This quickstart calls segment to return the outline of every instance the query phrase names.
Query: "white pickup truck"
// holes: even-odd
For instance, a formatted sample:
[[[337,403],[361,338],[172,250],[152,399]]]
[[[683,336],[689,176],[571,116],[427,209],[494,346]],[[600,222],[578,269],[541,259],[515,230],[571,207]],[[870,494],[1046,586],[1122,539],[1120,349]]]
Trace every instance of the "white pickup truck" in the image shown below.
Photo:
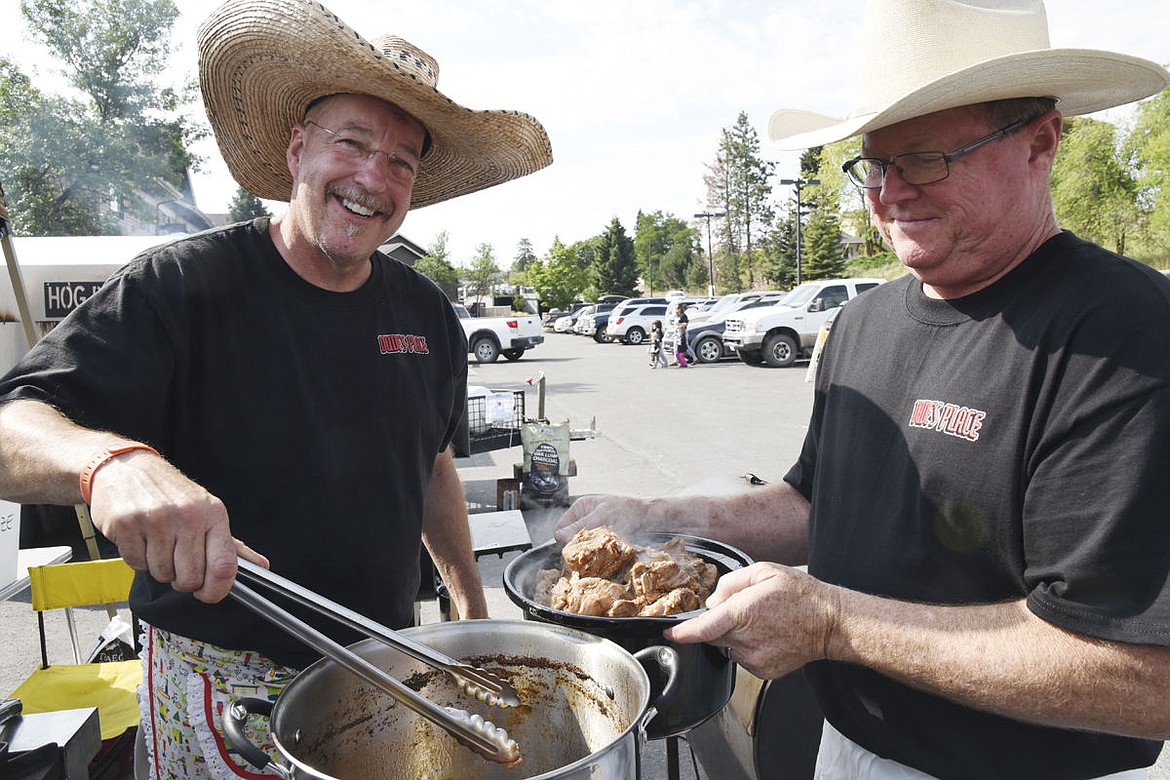
[[[501,354],[508,360],[518,360],[525,351],[543,343],[544,337],[540,320],[534,315],[515,314],[504,317],[473,317],[463,305],[453,304],[454,309],[463,327],[468,343],[468,352],[475,355],[477,361],[481,363],[495,362]]]
[[[866,290],[882,284],[884,280],[868,278],[849,278],[811,281],[798,286],[776,304],[760,308],[743,311],[727,318],[723,334],[724,347],[734,351],[741,361],[750,364],[764,363],[773,367],[789,367],[800,357],[808,357],[814,347],[819,330],[832,311]]]

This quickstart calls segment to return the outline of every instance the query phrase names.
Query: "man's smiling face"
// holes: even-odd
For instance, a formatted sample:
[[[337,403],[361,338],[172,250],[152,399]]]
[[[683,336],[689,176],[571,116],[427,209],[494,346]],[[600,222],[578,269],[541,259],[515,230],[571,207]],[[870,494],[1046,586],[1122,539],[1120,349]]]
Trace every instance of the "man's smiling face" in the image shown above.
[[[288,213],[295,236],[321,254],[319,258],[339,273],[364,267],[372,253],[401,226],[409,207],[414,177],[405,174],[412,168],[417,171],[425,134],[424,126],[401,110],[375,97],[355,95],[335,95],[323,100],[311,109],[305,121],[294,128],[287,156],[295,183]],[[377,153],[367,156],[354,153],[354,148]]]

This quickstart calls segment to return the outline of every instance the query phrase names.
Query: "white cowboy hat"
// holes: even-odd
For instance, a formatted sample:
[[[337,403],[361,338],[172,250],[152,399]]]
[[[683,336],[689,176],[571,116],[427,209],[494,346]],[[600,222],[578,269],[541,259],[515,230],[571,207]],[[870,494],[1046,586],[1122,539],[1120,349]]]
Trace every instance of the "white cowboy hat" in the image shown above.
[[[1050,48],[1046,14],[1042,0],[869,0],[861,25],[861,84],[855,110],[845,119],[792,109],[779,109],[769,118],[768,135],[781,149],[803,149],[827,144],[941,110],[1008,98],[1051,97],[1065,116],[1085,114],[1135,101],[1159,92],[1170,84],[1170,73],[1156,63],[1128,55],[1096,50]]]
[[[293,183],[285,157],[292,127],[303,119],[308,105],[322,96],[341,93],[372,95],[398,106],[423,124],[431,140],[413,188],[411,207],[418,208],[530,174],[552,163],[551,145],[544,129],[534,117],[515,111],[476,111],[458,105],[437,90],[438,66],[433,58],[401,38],[385,35],[369,43],[318,2],[307,0],[228,0],[201,24],[198,35],[200,81],[206,109],[222,155],[237,182],[260,198],[288,201]]]

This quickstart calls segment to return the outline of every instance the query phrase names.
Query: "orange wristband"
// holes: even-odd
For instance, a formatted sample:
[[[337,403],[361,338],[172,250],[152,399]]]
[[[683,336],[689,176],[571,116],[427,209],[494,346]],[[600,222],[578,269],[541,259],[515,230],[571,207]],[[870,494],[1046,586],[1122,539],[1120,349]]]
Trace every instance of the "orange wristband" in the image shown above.
[[[143,443],[123,440],[115,443],[102,451],[86,464],[80,474],[80,492],[85,504],[90,504],[91,500],[92,480],[98,470],[116,456],[128,452],[136,450],[144,450],[159,456],[158,451]]]

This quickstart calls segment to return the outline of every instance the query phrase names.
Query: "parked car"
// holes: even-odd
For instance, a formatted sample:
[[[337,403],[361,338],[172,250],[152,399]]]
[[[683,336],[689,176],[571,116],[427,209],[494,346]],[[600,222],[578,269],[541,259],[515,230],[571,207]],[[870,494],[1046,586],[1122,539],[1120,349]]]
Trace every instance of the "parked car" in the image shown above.
[[[606,326],[606,338],[610,341],[621,341],[627,344],[636,345],[643,344],[654,320],[666,321],[667,304],[663,298],[662,303],[650,303],[632,306],[623,306],[613,311]]]
[[[586,326],[587,333],[584,335],[591,335],[597,343],[606,343],[610,340],[608,334],[608,325],[612,311],[606,312],[599,312],[592,316],[592,324]]]
[[[588,314],[582,314],[574,327],[574,333],[581,335],[593,336],[599,341],[604,338],[604,328],[611,311],[616,307],[617,303],[600,303],[595,306],[593,311]],[[602,337],[597,336],[599,329]]]
[[[686,310],[689,317],[693,317],[697,315],[705,312],[721,299],[717,297],[705,297],[697,300],[688,306]]]
[[[479,363],[494,363],[501,354],[509,361],[518,360],[528,350],[543,343],[545,338],[541,330],[541,326],[536,316],[516,313],[501,317],[472,317],[464,305],[452,304],[466,335],[469,353],[474,354]]]
[[[756,300],[765,297],[777,300],[787,293],[777,290],[753,290],[745,292],[725,294],[716,299],[713,304],[705,309],[694,314],[688,311],[691,327],[703,321],[712,321],[716,319],[725,319],[728,312],[736,311],[738,306],[746,301]]]
[[[542,317],[543,327],[555,330],[555,323],[563,317],[572,315],[589,304],[582,302],[573,302],[567,309],[563,310],[556,308],[547,311]]]
[[[734,350],[742,361],[749,364],[765,363],[773,367],[790,367],[799,357],[809,357],[819,331],[831,311],[865,291],[884,283],[882,279],[850,278],[811,281],[800,285],[776,304],[733,316],[727,319],[723,338],[726,346]]]
[[[687,332],[688,343],[700,363],[713,363],[727,357],[736,357],[736,352],[724,345],[723,336],[727,317],[754,308],[772,306],[781,300],[787,294],[777,291],[737,295],[737,300],[731,301],[731,305],[709,317],[701,318],[691,317]]]
[[[573,333],[577,322],[581,316],[593,313],[595,307],[591,305],[586,305],[573,313],[560,317],[554,324],[554,332],[563,333]]]
[[[610,322],[615,323],[620,318],[626,314],[633,311],[646,304],[660,304],[665,306],[667,299],[663,297],[641,297],[637,298],[630,298],[618,303],[611,313]]]

